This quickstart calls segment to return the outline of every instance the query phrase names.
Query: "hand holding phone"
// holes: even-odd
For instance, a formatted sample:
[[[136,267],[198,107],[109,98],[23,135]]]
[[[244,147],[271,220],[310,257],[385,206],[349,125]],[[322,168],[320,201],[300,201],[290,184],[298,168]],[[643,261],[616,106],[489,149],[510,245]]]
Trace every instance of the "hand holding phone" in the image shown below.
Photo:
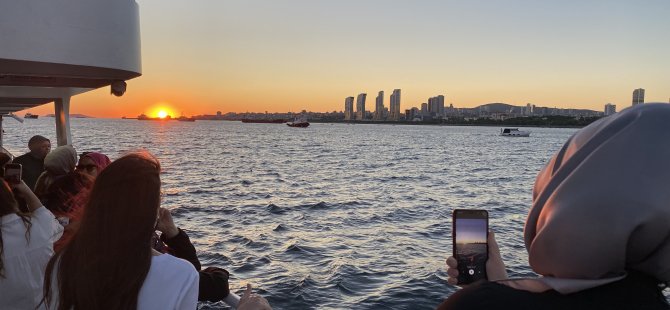
[[[453,212],[452,236],[453,240],[453,256],[456,260],[458,273],[457,284],[461,285],[487,279],[486,264],[489,256],[488,249],[488,212],[484,210],[468,210],[458,209]]]
[[[5,165],[4,172],[4,180],[11,184],[20,184],[22,179],[22,165],[17,163],[10,163]]]

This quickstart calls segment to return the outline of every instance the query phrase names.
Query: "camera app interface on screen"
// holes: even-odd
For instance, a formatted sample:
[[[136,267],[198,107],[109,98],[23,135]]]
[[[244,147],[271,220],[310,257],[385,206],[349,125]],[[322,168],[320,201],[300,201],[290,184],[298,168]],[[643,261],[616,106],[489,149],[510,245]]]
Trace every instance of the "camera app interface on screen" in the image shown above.
[[[458,282],[466,284],[482,279],[486,279],[486,274],[485,269],[487,257],[487,220],[484,218],[456,218],[456,233],[455,237],[456,245],[456,258],[458,261],[458,267],[459,273]]]

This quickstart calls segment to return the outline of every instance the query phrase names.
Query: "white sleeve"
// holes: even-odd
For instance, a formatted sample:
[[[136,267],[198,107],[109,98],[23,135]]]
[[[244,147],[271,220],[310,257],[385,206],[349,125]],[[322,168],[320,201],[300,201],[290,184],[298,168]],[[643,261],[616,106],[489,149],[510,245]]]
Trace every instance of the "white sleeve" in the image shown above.
[[[46,232],[49,242],[53,243],[60,239],[63,233],[64,228],[58,221],[55,217],[52,212],[47,209],[46,207],[42,206],[34,211],[31,215],[31,221],[33,225],[37,224]]]
[[[191,272],[182,291],[183,293],[176,305],[176,309],[181,310],[193,310],[197,309],[199,286],[199,273],[193,268],[191,268]]]

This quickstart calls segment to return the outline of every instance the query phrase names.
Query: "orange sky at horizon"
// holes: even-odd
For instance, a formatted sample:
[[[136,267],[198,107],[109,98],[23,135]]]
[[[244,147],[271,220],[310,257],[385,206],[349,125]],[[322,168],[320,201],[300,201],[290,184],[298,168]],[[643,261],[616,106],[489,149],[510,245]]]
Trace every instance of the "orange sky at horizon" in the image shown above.
[[[650,0],[643,5],[624,0],[590,1],[568,0],[557,2],[511,0],[503,2],[446,0],[414,2],[383,0],[356,1],[352,0],[328,1],[294,0],[288,3],[272,0],[204,0],[198,5],[180,1],[137,0],[140,7],[142,50],[142,76],[129,80],[126,94],[120,98],[110,95],[108,87],[72,97],[70,113],[113,118],[150,115],[159,107],[170,110],[174,117],[233,112],[298,112],[304,110],[316,112],[343,111],[345,97],[367,93],[366,110],[373,111],[378,90],[385,91],[384,105],[389,108],[389,97],[394,88],[402,89],[401,110],[418,107],[430,97],[444,94],[445,104],[468,108],[496,101],[519,106],[529,103],[549,107],[587,109],[602,111],[606,103],[614,103],[619,111],[630,106],[634,88],[645,88],[645,102],[668,102],[670,98],[670,76],[666,72],[670,65],[670,41],[663,39],[669,26],[670,1]],[[52,103],[26,111],[40,115],[54,113]],[[634,10],[636,18],[632,23],[630,15]]]

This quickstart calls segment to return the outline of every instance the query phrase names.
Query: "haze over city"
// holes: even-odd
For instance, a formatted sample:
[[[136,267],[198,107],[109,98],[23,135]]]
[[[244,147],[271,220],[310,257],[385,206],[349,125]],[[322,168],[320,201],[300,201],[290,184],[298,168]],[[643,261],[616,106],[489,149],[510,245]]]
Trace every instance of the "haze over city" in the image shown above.
[[[366,92],[371,97],[383,89],[388,95],[395,87],[403,90],[401,110],[420,105],[426,98],[440,94],[445,96],[445,103],[460,107],[472,107],[491,102],[503,102],[515,105],[534,104],[551,107],[602,110],[605,103],[614,103],[620,110],[631,105],[631,91],[637,88],[646,88],[646,102],[667,102],[670,95],[669,56],[670,42],[666,39],[670,13],[670,2],[658,0],[640,2],[603,0],[546,2],[524,0],[496,1],[314,1],[304,0],[282,1],[200,1],[196,2],[140,0],[143,76],[128,82],[128,92],[122,97],[110,96],[108,87],[72,98],[72,112],[99,117],[135,116],[164,109],[175,115],[192,115],[225,112],[343,111],[344,98]],[[53,113],[53,104],[28,111],[39,114]]]

